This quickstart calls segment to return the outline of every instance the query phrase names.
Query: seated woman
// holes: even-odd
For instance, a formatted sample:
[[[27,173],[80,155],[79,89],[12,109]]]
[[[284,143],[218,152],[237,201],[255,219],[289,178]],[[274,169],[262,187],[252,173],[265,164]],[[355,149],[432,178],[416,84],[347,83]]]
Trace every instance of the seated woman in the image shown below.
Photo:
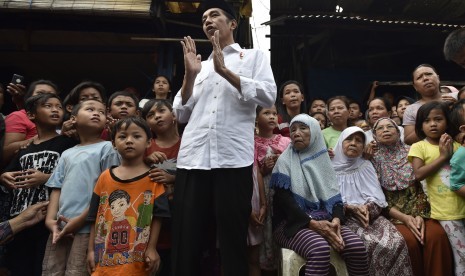
[[[372,163],[362,158],[366,137],[362,129],[358,127],[349,127],[342,132],[335,148],[335,156],[332,160],[340,190],[348,218],[346,223],[347,227],[361,237],[367,247],[369,259],[369,269],[370,275],[412,275],[412,271],[407,248],[405,241],[393,224],[380,215],[383,208],[388,207]]]
[[[412,165],[408,160],[408,154],[410,147],[401,141],[399,131],[395,122],[388,118],[381,118],[374,124],[373,134],[378,146],[378,150],[373,157],[372,162],[376,171],[388,205],[387,209],[392,222],[404,238],[407,244],[414,275],[452,275],[453,267],[450,243],[444,230],[437,220],[430,219],[430,207],[427,197],[420,184],[415,178]]]
[[[294,117],[290,124],[290,131],[291,145],[281,155],[277,161],[270,180],[270,185],[274,190],[273,211],[274,236],[278,245],[293,250],[306,259],[305,275],[328,275],[330,266],[330,246],[340,253],[345,262],[350,275],[368,275],[368,259],[365,247],[359,237],[340,223],[344,221],[342,200],[337,185],[335,173],[332,167],[321,131],[319,123],[313,118],[306,114],[301,114]]]

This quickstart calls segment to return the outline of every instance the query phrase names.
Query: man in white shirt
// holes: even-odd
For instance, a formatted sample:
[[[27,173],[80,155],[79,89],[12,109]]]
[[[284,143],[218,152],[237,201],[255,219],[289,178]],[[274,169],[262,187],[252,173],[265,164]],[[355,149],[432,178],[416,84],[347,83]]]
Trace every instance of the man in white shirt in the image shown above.
[[[181,43],[183,47],[185,66],[185,74],[182,88],[176,96],[173,104],[178,120],[182,123],[188,122],[184,131],[177,162],[177,173],[175,186],[172,237],[172,267],[173,275],[200,275],[201,250],[205,247],[207,230],[216,221],[216,230],[221,256],[222,269],[225,275],[248,275],[247,252],[247,232],[249,219],[251,212],[251,201],[253,184],[252,169],[254,150],[254,130],[256,105],[269,107],[274,104],[276,96],[276,87],[269,61],[261,51],[241,49],[234,41],[233,33],[237,25],[232,8],[222,0],[206,0],[203,9],[202,23],[204,32],[212,43],[213,51],[207,60],[201,62],[201,57],[197,54],[194,40],[187,36]]]

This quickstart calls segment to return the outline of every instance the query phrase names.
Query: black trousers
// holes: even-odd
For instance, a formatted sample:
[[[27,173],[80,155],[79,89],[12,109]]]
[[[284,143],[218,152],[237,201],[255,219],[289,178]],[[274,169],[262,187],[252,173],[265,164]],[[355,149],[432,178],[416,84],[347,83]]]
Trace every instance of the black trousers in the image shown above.
[[[200,275],[201,267],[201,251],[205,245],[207,229],[214,219],[216,223],[217,238],[219,242],[222,270],[225,276],[237,276],[248,275],[247,248],[247,235],[249,219],[251,212],[251,200],[253,187],[252,172],[252,166],[242,168],[203,170],[193,170],[177,169],[172,216],[173,225],[172,232],[172,270],[173,276],[195,276]]]
[[[18,276],[38,276],[42,275],[42,264],[45,252],[47,240],[50,233],[42,220],[41,222],[29,228],[24,230],[16,235],[11,242],[7,244],[7,266],[11,273],[11,275]]]

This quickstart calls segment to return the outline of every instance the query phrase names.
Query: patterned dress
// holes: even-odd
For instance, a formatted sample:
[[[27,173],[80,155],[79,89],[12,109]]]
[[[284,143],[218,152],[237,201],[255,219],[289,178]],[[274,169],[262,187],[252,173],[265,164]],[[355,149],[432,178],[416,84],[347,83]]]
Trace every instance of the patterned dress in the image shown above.
[[[349,229],[361,237],[367,249],[370,267],[370,275],[376,276],[393,275],[412,275],[410,261],[406,244],[403,238],[392,223],[381,215],[382,208],[373,203],[368,203],[368,208],[370,215],[370,224],[367,228],[363,228],[356,219],[352,217],[347,220],[346,225]]]
[[[344,151],[343,142],[351,136],[357,133],[361,133],[365,136],[363,130],[357,127],[349,127],[342,132],[334,151],[335,156],[332,160],[336,173],[340,187],[342,198],[345,205],[364,205],[368,207],[369,215],[369,225],[365,229],[356,218],[351,217],[347,220],[346,225],[349,229],[361,237],[368,251],[370,275],[378,276],[393,275],[413,275],[407,245],[403,237],[393,224],[387,219],[381,215],[381,211],[388,206],[374,167],[371,162],[364,159],[360,156],[354,158],[348,157]]]
[[[264,224],[263,233],[263,241],[260,247],[260,262],[261,268],[268,270],[276,270],[279,262],[276,255],[277,247],[273,239],[272,222],[272,201],[273,195],[272,191],[269,187],[269,185],[271,174],[267,175],[263,176],[263,180],[265,189],[265,194],[267,205],[267,213]],[[266,156],[272,154],[281,154],[288,146],[290,142],[290,138],[277,134],[270,138],[264,138],[259,136],[255,136],[255,161],[259,167],[263,166]]]

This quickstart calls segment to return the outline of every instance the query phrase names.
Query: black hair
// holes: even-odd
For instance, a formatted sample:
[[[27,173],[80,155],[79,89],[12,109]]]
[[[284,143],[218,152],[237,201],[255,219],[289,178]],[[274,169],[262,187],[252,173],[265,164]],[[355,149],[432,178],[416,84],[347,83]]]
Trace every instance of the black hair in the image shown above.
[[[345,96],[334,96],[327,100],[326,104],[329,110],[329,106],[333,101],[337,100],[341,100],[343,102],[347,109],[348,111],[350,108],[350,103],[349,99]]]
[[[24,96],[24,100],[26,100],[31,97],[37,85],[47,85],[53,88],[56,92],[56,94],[59,94],[59,92],[58,88],[56,84],[49,80],[40,79],[35,81],[30,84],[27,91]]]
[[[170,89],[172,88],[172,84],[170,78],[169,78],[165,75],[160,74],[154,77],[152,85],[155,84],[156,79],[160,77],[162,77],[166,79],[168,83]]]
[[[173,89],[171,79],[166,76],[167,75],[160,74],[158,75],[156,75],[152,82],[152,84],[150,90],[152,94],[156,97],[155,92],[153,90],[154,85],[157,78],[162,77],[166,79],[168,83],[169,89],[169,91],[167,95],[167,99],[171,99],[172,102],[173,94],[174,96]]]
[[[400,101],[405,100],[409,102],[409,104],[413,104],[415,101],[415,100],[407,96],[400,96],[397,98],[396,99],[394,103],[394,107],[395,105],[397,109],[398,104],[399,106]]]
[[[349,99],[349,107],[351,103],[352,104],[356,104],[360,107],[358,108],[361,109],[361,105],[357,100],[350,98]]]
[[[130,201],[130,196],[126,191],[119,189],[118,190],[114,190],[110,195],[108,201],[109,199],[109,205],[110,205],[116,200],[122,198],[124,198],[129,205]]]
[[[429,115],[432,110],[441,110],[443,113],[445,117],[447,125],[446,132],[450,132],[449,131],[451,125],[449,113],[449,109],[448,105],[442,102],[434,101],[425,104],[420,107],[417,113],[415,125],[415,132],[418,137],[422,140],[426,138],[426,135],[423,130],[423,123]]]
[[[443,50],[446,61],[450,61],[458,57],[458,56],[465,48],[465,28],[461,28],[453,31],[449,34],[445,41],[444,47]]]
[[[92,88],[96,89],[99,93],[102,99],[102,102],[105,103],[106,101],[106,93],[105,89],[102,84],[101,84],[97,82],[89,81],[85,81],[80,83],[72,89],[68,95],[68,101],[65,103],[73,106],[79,103],[80,101],[80,95],[81,91],[88,88]]]
[[[265,108],[259,105],[257,105],[256,112],[256,117],[258,117],[259,113]],[[274,103],[272,107],[275,107]]]
[[[325,119],[325,121],[324,128],[328,127],[329,120],[327,116],[327,115],[322,112],[314,112],[309,115],[312,117],[314,117],[314,115],[323,115]]]
[[[326,101],[325,99],[316,97],[317,98],[312,98],[308,103],[308,108],[310,113],[310,109],[311,109],[314,102],[317,101],[322,101],[326,106]]]
[[[107,107],[110,108],[111,108],[112,101],[117,97],[119,96],[123,96],[130,97],[134,102],[136,109],[138,108],[139,98],[138,100],[137,96],[130,92],[126,91],[117,91],[110,95],[110,96],[107,102]]]
[[[142,116],[145,120],[149,112],[153,107],[154,106],[156,106],[157,109],[163,106],[167,107],[170,111],[171,112],[173,112],[173,107],[169,100],[165,99],[152,99],[148,101],[147,101],[144,106],[142,110]]]
[[[413,78],[414,74],[417,70],[418,69],[421,67],[426,67],[430,68],[437,74],[438,74],[436,69],[431,65],[426,63],[422,64],[421,64],[416,67],[415,68],[412,72],[412,76]]]
[[[88,99],[90,100],[87,100],[80,102],[73,106],[73,108],[71,112],[71,116],[76,116],[84,104],[85,103],[91,101],[95,101],[100,103],[104,105],[105,107],[105,104],[97,100],[92,99]]]
[[[283,104],[282,99],[284,94],[284,90],[287,85],[293,84],[297,85],[299,89],[301,94],[304,95],[304,101],[301,102],[300,107],[300,112],[298,113],[307,113],[307,110],[305,102],[305,96],[304,92],[303,87],[298,81],[292,80],[291,80],[284,82],[280,87],[277,102],[280,103],[276,105],[279,114],[281,115],[284,122],[290,122],[292,118],[290,116],[287,112],[286,106]]]
[[[329,107],[332,102],[336,100],[341,100],[344,104],[348,112],[350,112],[350,104],[349,99],[345,96],[334,96],[327,100],[326,105],[329,113]],[[346,124],[347,122],[347,126],[350,126],[351,124],[351,122],[348,117]],[[328,119],[329,121],[329,116]]]
[[[375,100],[379,100],[382,101],[387,111],[387,112],[391,112],[392,111],[392,107],[390,101],[387,99],[383,97],[376,97],[372,99],[368,102],[368,108],[370,104],[370,103]]]
[[[37,110],[38,106],[39,106],[47,102],[49,99],[54,98],[58,99],[62,104],[62,102],[59,96],[54,94],[47,93],[45,94],[39,94],[28,98],[25,102],[24,107],[26,112],[31,114],[35,114]]]
[[[147,136],[148,141],[152,138],[152,134],[149,126],[147,122],[143,119],[137,116],[131,116],[117,121],[115,125],[113,127],[111,133],[111,137],[112,141],[115,141],[116,134],[117,132],[123,130],[121,129],[127,130],[130,125],[134,124],[143,129]]]
[[[450,125],[449,129],[450,131],[450,135],[453,137],[460,133],[460,129],[459,131],[460,126],[465,125],[465,117],[464,119],[465,111],[464,107],[465,102],[465,98],[457,102],[453,105],[451,110],[449,114],[450,120]]]

